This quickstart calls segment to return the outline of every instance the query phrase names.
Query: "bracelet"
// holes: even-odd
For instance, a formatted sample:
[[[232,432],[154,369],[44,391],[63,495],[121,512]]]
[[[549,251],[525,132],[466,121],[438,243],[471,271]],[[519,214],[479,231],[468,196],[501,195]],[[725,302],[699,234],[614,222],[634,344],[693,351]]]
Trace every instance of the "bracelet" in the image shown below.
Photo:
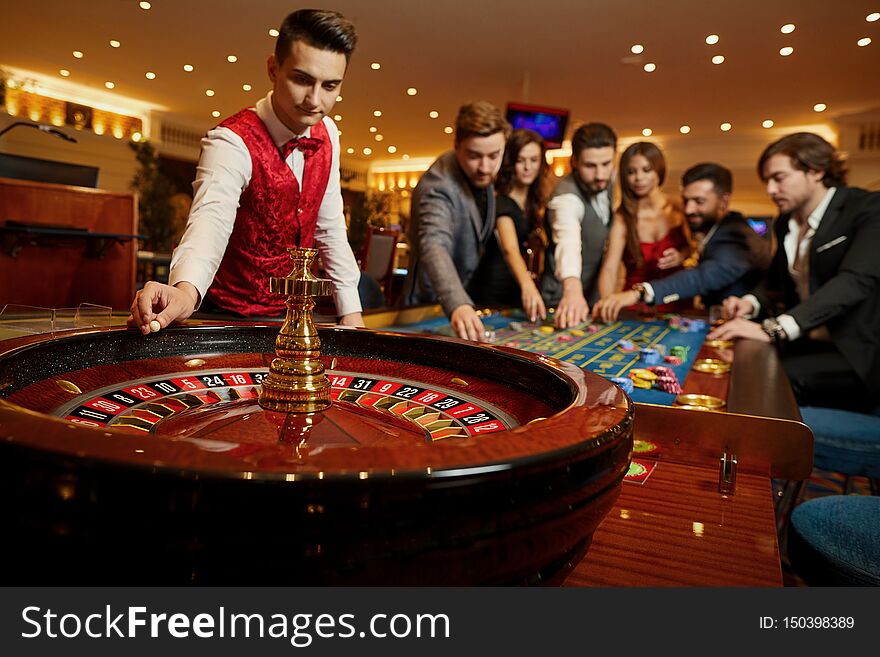
[[[638,297],[638,302],[644,302],[646,295],[646,289],[643,283],[635,283],[631,288],[631,290],[637,292],[639,296]]]
[[[769,336],[772,343],[778,344],[787,339],[787,335],[784,329],[777,319],[773,318],[768,318],[763,321],[761,325],[763,331]]]

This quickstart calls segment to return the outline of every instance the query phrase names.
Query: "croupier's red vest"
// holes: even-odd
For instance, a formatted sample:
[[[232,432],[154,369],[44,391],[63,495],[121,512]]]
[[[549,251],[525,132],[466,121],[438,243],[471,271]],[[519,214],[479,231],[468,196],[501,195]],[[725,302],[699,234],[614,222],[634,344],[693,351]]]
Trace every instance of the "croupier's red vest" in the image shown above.
[[[242,192],[233,229],[225,253],[206,298],[221,308],[246,316],[279,315],[285,311],[285,297],[269,292],[269,277],[286,276],[292,269],[291,259],[286,249],[293,246],[312,247],[320,207],[329,179],[332,155],[330,139],[323,121],[311,127],[310,137],[322,140],[316,152],[305,154],[302,188],[279,152],[264,123],[252,109],[245,109],[219,124],[241,136],[252,158],[252,175],[247,188]]]

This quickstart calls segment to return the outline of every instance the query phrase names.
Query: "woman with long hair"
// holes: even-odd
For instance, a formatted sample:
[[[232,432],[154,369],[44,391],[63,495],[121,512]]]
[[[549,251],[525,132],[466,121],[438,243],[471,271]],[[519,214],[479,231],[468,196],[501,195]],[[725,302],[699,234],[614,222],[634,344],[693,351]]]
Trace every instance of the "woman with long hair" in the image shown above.
[[[689,226],[682,210],[670,201],[661,189],[666,173],[666,163],[662,151],[652,142],[636,142],[628,147],[621,156],[619,172],[621,191],[621,202],[615,213],[609,235],[607,248],[598,280],[600,299],[594,306],[593,315],[607,321],[615,319],[624,305],[616,290],[621,262],[625,269],[624,290],[629,290],[638,284],[667,276],[683,268],[682,264],[692,251]],[[661,312],[672,312],[686,308],[686,303],[659,304],[656,309]]]
[[[479,304],[506,306],[520,306],[532,321],[546,318],[545,305],[523,256],[529,236],[540,227],[546,197],[544,188],[548,169],[545,144],[541,136],[534,131],[521,129],[513,131],[507,142],[495,187],[497,193],[496,206],[496,240],[490,240],[480,265],[472,280],[471,295]]]

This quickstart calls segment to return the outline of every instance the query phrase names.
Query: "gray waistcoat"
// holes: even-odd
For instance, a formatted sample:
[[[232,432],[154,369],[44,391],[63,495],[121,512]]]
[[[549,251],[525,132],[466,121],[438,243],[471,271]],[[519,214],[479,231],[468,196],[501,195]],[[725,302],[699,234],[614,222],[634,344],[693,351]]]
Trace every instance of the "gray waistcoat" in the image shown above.
[[[595,211],[591,203],[574,180],[574,172],[562,179],[552,194],[551,199],[566,194],[573,194],[579,198],[584,205],[584,217],[582,223],[582,267],[581,278],[585,297],[591,305],[598,296],[596,285],[599,271],[603,257],[610,226],[605,225]],[[541,293],[546,303],[552,306],[558,305],[562,295],[562,282],[556,278],[555,245],[552,228],[554,222],[553,211],[548,208],[546,213],[547,233],[550,239],[547,251],[544,271],[541,283]],[[610,202],[611,190],[610,185],[608,190],[601,192],[609,195]]]

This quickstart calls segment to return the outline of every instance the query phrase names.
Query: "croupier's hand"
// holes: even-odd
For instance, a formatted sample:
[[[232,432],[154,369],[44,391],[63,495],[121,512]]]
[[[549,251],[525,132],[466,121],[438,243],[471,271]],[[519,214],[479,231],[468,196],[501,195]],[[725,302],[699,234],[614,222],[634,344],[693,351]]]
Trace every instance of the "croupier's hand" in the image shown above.
[[[361,312],[355,312],[340,316],[338,323],[342,326],[363,327],[365,326],[362,314]]]
[[[463,304],[454,309],[450,317],[450,323],[457,337],[474,341],[484,341],[485,337],[485,331],[482,322],[473,307],[467,304]]]
[[[150,281],[136,295],[131,306],[131,314],[127,321],[129,327],[138,328],[144,334],[151,333],[150,324],[154,321],[158,322],[160,328],[164,328],[173,322],[185,320],[192,315],[199,299],[199,293],[193,285],[187,282],[181,282],[173,287],[168,285]]]

